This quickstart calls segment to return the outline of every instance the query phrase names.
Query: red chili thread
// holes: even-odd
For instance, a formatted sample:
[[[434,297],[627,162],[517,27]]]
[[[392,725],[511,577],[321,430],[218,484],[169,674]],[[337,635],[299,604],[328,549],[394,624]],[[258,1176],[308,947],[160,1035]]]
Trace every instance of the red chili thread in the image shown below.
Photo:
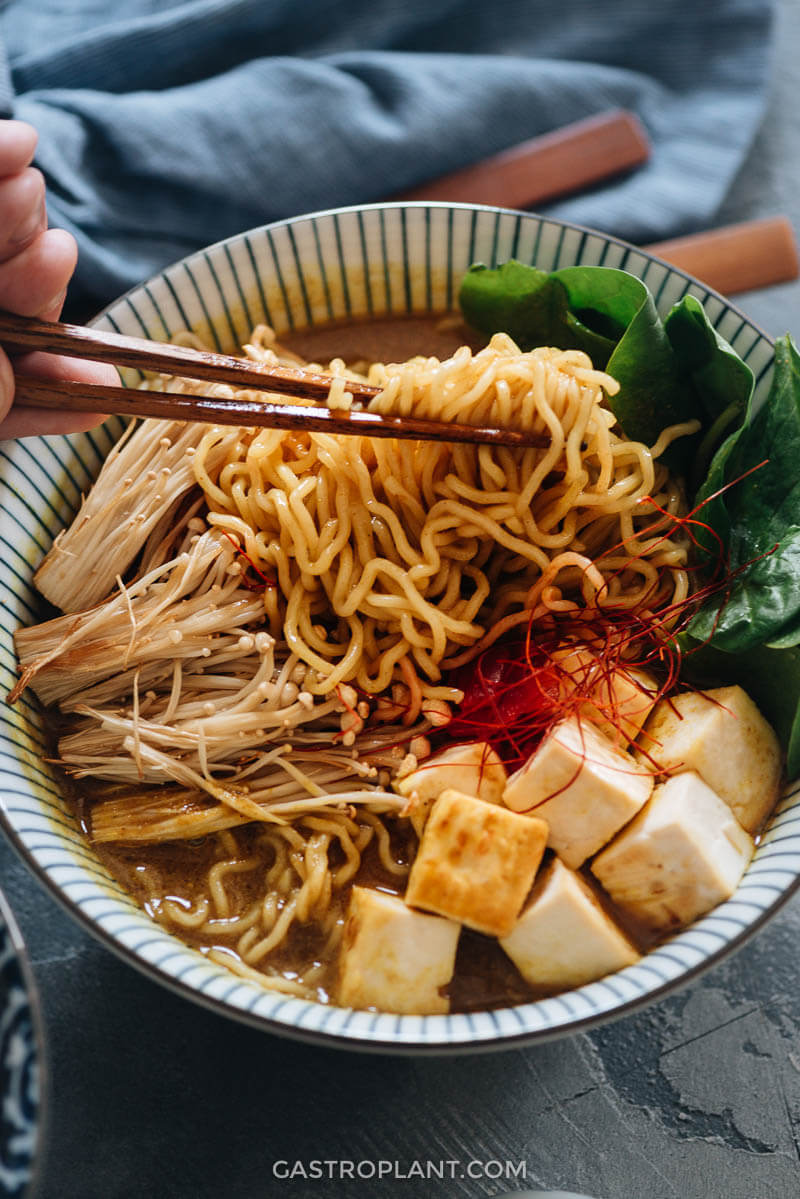
[[[242,583],[245,588],[252,591],[263,591],[268,587],[276,587],[276,580],[268,577],[263,573],[234,537],[224,530],[220,530],[224,536],[229,540],[238,554],[246,560],[252,570],[259,576],[262,583],[258,583],[251,579],[243,572],[241,578]]]
[[[642,693],[642,702],[655,703],[679,686],[682,654],[676,635],[685,629],[702,603],[715,594],[722,594],[721,614],[735,578],[753,563],[748,562],[720,577],[721,563],[716,562],[710,580],[684,599],[653,608],[666,566],[637,606],[596,602],[582,611],[552,612],[534,624],[532,613],[522,643],[518,629],[492,644],[467,667],[453,673],[452,684],[465,692],[464,700],[446,729],[449,741],[477,738],[491,743],[508,769],[519,769],[555,724],[576,714],[579,718],[596,713],[628,742],[636,728],[628,715],[620,710],[613,683],[622,676]],[[717,540],[721,558],[724,549],[717,533],[694,515],[707,503],[760,467],[754,467],[682,516],[673,516],[648,497],[662,517],[647,529],[636,531],[636,539],[663,528],[662,541],[683,528],[696,548],[695,528],[707,529]],[[631,671],[655,669],[660,679],[652,689],[641,684]],[[506,701],[511,694],[525,700],[522,710]],[[626,538],[600,557],[622,548],[630,538]],[[520,663],[524,663],[528,675],[520,674]],[[642,755],[656,766],[645,748]]]
[[[690,541],[697,548],[701,548],[694,534],[693,527],[704,529],[716,541],[718,549],[716,561],[710,575],[711,579],[715,577],[724,569],[725,550],[721,537],[708,523],[695,519],[697,512],[701,511],[707,504],[721,496],[767,464],[769,460],[764,459],[718,489],[703,500],[682,517],[669,513],[650,496],[642,497],[641,503],[648,503],[663,515],[665,522],[669,522],[667,529],[655,544],[657,545],[673,536],[680,529],[686,531]],[[629,541],[639,539],[659,529],[663,522],[657,521],[606,549],[595,561],[601,561],[603,557],[626,547]],[[606,589],[610,579],[616,577],[628,567],[626,563],[605,582]],[[706,569],[702,562],[684,569],[693,571]],[[630,560],[635,561],[643,557],[643,552],[633,556]]]

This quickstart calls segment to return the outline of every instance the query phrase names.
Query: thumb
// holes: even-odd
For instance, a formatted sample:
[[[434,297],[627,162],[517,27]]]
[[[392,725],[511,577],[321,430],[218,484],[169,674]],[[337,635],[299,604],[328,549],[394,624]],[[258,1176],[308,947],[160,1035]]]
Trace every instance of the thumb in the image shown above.
[[[0,348],[0,429],[13,403],[15,387],[13,370],[7,355]]]

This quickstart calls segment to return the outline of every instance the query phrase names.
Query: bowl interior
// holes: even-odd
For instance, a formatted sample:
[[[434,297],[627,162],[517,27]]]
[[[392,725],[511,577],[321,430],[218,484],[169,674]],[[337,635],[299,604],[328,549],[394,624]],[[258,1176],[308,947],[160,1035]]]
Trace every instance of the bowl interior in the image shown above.
[[[646,281],[663,316],[687,292],[701,299],[713,324],[753,368],[759,400],[766,394],[771,376],[772,343],[738,311],[678,271],[621,242],[592,232],[526,214],[477,207],[420,204],[371,206],[304,217],[248,232],[190,257],[118,300],[95,322],[101,328],[162,340],[192,328],[214,349],[233,351],[259,322],[268,322],[278,333],[343,318],[446,311],[455,305],[459,280],[473,261],[494,265],[513,257],[546,270],[572,265],[605,265],[628,270]],[[274,995],[223,970],[155,925],[108,874],[83,838],[64,799],[58,773],[49,764],[46,720],[32,695],[0,711],[0,820],[30,865],[75,916],[133,964],[194,999],[272,1030],[309,1039],[383,1050],[489,1049],[555,1036],[622,1013],[690,977],[740,943],[785,900],[800,881],[800,790],[788,790],[735,897],[622,972],[562,996],[490,1012],[439,1016],[402,1016],[352,1011]],[[32,574],[59,529],[71,518],[124,424],[113,417],[100,428],[84,435],[32,439],[0,445],[0,682],[6,692],[16,677],[13,629],[42,618],[44,606],[32,587]]]

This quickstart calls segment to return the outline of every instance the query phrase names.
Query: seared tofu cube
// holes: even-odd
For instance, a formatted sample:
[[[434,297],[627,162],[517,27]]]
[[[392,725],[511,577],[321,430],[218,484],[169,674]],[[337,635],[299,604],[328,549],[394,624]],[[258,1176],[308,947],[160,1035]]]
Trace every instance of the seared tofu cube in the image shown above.
[[[505,769],[495,750],[486,742],[471,742],[450,747],[423,761],[416,769],[394,781],[394,789],[409,800],[408,814],[421,834],[433,803],[444,790],[451,788],[489,803],[500,804],[507,777]]]
[[[642,747],[666,772],[695,771],[729,806],[743,827],[752,834],[760,829],[777,802],[781,776],[781,754],[777,737],[754,703],[741,687],[733,685],[701,692],[688,692],[658,704],[646,726],[641,742]]]
[[[673,776],[666,782],[656,787],[647,806],[592,863],[592,872],[615,902],[648,929],[662,933],[685,926],[733,894],[754,852],[754,843],[727,806],[696,773],[688,771]]]
[[[529,984],[550,990],[567,989],[583,985],[636,962],[640,956],[636,948],[607,912],[586,880],[554,858],[535,883],[532,895],[509,936],[499,942]]]
[[[409,905],[437,913],[489,935],[504,936],[510,933],[538,869],[547,840],[547,826],[542,820],[517,814],[449,788],[441,794],[434,804],[410,873],[405,899]]]
[[[460,925],[452,921],[414,911],[399,897],[358,886],[353,886],[341,944],[339,984],[337,999],[340,1005],[357,1008],[373,1008],[394,1013],[431,1014],[449,1012],[449,1000],[439,992],[452,979]]]
[[[569,867],[575,869],[604,846],[642,807],[652,793],[653,777],[649,770],[622,749],[614,745],[588,722],[573,716],[555,726],[525,765],[509,778],[503,797],[506,806],[517,812],[534,812],[546,821],[549,829],[548,843]]]

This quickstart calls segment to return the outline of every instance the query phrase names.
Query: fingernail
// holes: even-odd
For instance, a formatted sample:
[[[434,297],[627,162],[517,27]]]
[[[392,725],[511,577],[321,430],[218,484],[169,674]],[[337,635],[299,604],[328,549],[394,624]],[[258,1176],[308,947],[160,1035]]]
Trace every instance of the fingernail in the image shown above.
[[[45,210],[44,203],[40,202],[22,221],[9,238],[9,243],[16,246],[24,245],[31,241],[44,227],[45,217]]]

